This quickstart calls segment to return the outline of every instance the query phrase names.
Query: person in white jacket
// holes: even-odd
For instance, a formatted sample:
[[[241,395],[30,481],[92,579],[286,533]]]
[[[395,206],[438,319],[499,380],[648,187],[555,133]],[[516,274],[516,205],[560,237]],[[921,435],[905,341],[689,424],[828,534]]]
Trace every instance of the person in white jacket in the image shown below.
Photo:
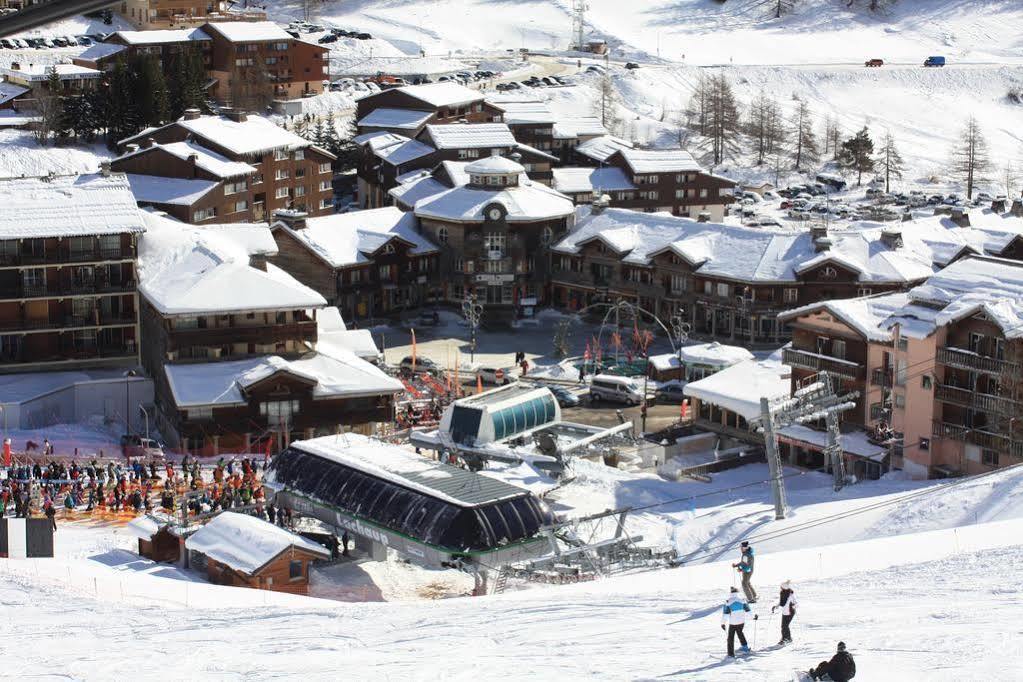
[[[781,611],[781,639],[778,645],[783,645],[792,642],[790,627],[791,622],[796,614],[797,601],[790,581],[787,580],[781,584],[780,589],[779,603],[772,607],[772,614],[779,608]]]
[[[743,630],[747,615],[750,611],[749,605],[739,596],[737,588],[733,586],[730,590],[730,594],[723,607],[721,629],[725,630],[727,625],[727,651],[729,657],[734,657],[734,640],[737,635],[741,645],[741,653],[748,653],[749,649]],[[754,614],[754,619],[758,618]]]

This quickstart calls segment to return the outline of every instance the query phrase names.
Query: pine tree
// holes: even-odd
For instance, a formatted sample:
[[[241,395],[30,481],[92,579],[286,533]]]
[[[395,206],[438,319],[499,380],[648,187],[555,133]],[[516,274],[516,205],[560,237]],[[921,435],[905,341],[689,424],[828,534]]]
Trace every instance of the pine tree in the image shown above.
[[[891,192],[891,181],[893,178],[899,180],[903,178],[904,162],[896,146],[894,136],[887,130],[878,156],[876,162],[881,171],[884,175],[885,181],[885,192]]]
[[[314,127],[312,134],[312,139],[315,145],[321,148],[325,148],[325,129],[322,120],[318,119]]]
[[[862,185],[862,173],[874,170],[874,145],[869,135],[868,129],[864,127],[853,137],[843,142],[837,158],[839,164],[843,169],[857,172],[857,186]]]
[[[986,140],[975,117],[971,116],[968,120],[958,143],[952,150],[952,172],[967,186],[967,198],[972,199],[973,190],[977,184],[988,180],[987,175],[991,168],[991,163]]]
[[[796,170],[802,170],[804,162],[809,165],[815,165],[819,158],[819,153],[816,136],[814,130],[812,114],[806,102],[800,101],[798,105],[793,125],[795,135],[794,156],[794,162]]]
[[[134,95],[133,100],[137,113],[139,123],[144,126],[158,126],[168,120],[170,108],[170,102],[167,83],[158,59],[155,55],[143,55],[133,62],[131,83]]]
[[[359,158],[360,149],[354,141],[357,131],[354,118],[349,117],[343,121],[340,136],[334,125],[329,126],[327,141],[329,145],[328,150],[338,158],[333,165],[335,172],[342,173],[353,170],[357,167]]]
[[[109,85],[106,89],[106,103],[105,111],[107,123],[107,143],[112,149],[118,141],[129,136],[138,130],[139,119],[138,110],[134,101],[134,79],[123,59],[118,59],[109,77]]]

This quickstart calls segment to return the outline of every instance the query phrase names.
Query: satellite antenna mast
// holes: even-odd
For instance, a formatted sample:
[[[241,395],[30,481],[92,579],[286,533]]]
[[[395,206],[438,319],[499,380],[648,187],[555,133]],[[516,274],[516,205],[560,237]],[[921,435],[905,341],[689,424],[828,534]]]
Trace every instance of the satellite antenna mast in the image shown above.
[[[582,51],[584,47],[585,13],[589,8],[584,0],[573,0],[572,8],[573,24],[573,32],[576,43],[575,47],[578,51]]]

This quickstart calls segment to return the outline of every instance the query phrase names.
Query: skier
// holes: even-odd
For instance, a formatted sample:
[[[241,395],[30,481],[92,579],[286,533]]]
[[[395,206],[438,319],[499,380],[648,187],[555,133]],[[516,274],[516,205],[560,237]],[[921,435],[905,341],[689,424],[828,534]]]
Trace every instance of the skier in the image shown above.
[[[794,595],[794,591],[791,586],[791,582],[787,580],[781,584],[780,589],[779,603],[771,608],[773,613],[780,608],[782,617],[781,624],[781,639],[778,645],[783,645],[792,642],[790,628],[790,624],[796,613],[796,607],[798,603]]]
[[[752,547],[747,540],[741,543],[742,556],[739,563],[731,565],[741,573],[742,579],[742,585],[746,598],[749,603],[756,603],[758,598],[755,590],[751,584],[751,580],[754,568],[754,553]]]
[[[749,606],[738,594],[738,590],[733,585],[730,589],[730,594],[723,607],[721,629],[727,631],[727,651],[729,657],[734,657],[734,640],[737,634],[741,646],[740,653],[746,653],[750,651],[743,631],[746,620],[746,614],[750,612]],[[758,616],[754,614],[754,621]]]
[[[833,682],[847,682],[855,677],[856,671],[855,663],[852,656],[846,650],[845,642],[838,642],[837,651],[830,661],[823,661],[815,668],[810,669],[808,673],[813,680],[829,679]]]

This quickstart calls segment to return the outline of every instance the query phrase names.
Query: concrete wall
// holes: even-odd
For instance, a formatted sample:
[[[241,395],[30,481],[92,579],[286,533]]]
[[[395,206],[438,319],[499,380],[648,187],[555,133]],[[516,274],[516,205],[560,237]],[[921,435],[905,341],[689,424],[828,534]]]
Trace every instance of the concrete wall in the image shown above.
[[[138,405],[152,406],[154,397],[152,380],[147,377],[133,377],[128,380],[116,379],[85,381],[69,385],[38,397],[18,403],[2,403],[7,427],[13,429],[35,429],[62,423],[84,422],[98,417],[118,423],[123,423],[126,406],[129,412],[131,428],[135,433],[144,433],[145,420],[138,407]],[[155,428],[150,422],[150,430]]]

